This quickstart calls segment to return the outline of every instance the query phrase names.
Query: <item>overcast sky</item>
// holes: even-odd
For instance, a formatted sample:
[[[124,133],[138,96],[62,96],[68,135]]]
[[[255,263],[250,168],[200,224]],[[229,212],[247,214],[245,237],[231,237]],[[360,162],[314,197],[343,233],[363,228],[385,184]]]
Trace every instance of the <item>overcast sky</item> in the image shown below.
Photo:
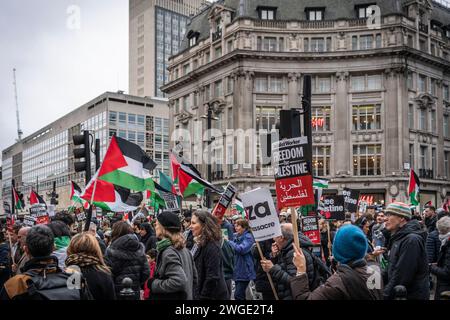
[[[106,91],[128,90],[128,0],[0,0],[0,150],[12,145],[17,137],[17,131],[12,68],[17,68],[17,78],[21,126],[25,137],[44,126],[57,119]],[[81,18],[78,22],[78,8]]]

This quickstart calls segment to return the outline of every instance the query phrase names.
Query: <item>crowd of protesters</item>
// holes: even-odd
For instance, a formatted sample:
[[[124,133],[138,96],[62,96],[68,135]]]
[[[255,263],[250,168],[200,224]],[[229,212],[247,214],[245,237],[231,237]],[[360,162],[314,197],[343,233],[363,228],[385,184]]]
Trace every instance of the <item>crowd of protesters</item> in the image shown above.
[[[354,214],[345,221],[332,222],[319,220],[320,244],[316,245],[302,233],[298,233],[300,248],[295,245],[294,229],[291,212],[282,211],[279,215],[281,226],[281,236],[256,244],[248,221],[241,215],[224,217],[221,221],[205,210],[185,211],[182,216],[171,212],[161,212],[156,217],[139,214],[130,221],[118,214],[98,220],[93,218],[86,232],[81,232],[81,224],[69,213],[58,213],[49,224],[26,227],[18,221],[7,229],[5,221],[0,221],[0,300],[113,300],[117,299],[138,300],[239,300],[257,299],[270,300],[377,300],[408,299],[412,300],[449,299],[450,288],[450,217],[448,212],[429,206],[420,214],[413,213],[409,205],[395,202],[377,210],[369,210],[364,214]]]

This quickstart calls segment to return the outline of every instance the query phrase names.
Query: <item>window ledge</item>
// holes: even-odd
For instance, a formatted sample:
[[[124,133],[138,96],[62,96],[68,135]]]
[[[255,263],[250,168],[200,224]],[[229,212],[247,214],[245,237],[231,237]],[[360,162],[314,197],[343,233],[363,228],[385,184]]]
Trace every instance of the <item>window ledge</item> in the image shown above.
[[[386,89],[374,89],[368,90],[369,89],[360,91],[350,90],[349,92],[350,94],[361,93],[373,93],[382,92],[386,92]]]
[[[382,129],[375,129],[373,130],[351,130],[351,133],[354,134],[371,134],[378,133],[382,133],[385,131]]]

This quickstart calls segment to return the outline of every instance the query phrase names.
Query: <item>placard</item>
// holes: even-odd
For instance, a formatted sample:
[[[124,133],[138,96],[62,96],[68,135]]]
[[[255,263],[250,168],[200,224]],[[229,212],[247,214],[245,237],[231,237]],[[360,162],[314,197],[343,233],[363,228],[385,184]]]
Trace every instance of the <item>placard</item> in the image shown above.
[[[32,227],[36,225],[36,218],[32,216],[28,216],[30,215],[24,217],[23,224],[28,227]]]
[[[222,195],[213,211],[214,215],[221,220],[225,214],[227,209],[230,205],[234,196],[235,196],[237,190],[236,189],[231,183],[229,183],[225,191]]]
[[[48,224],[50,220],[48,214],[47,209],[45,204],[34,204],[36,205],[32,205],[30,209],[30,215],[36,219],[36,225],[43,224]]]
[[[322,216],[329,220],[341,220],[341,221],[345,220],[344,200],[344,196],[340,195],[336,195],[332,196],[325,196],[322,201],[319,209]]]
[[[302,233],[310,239],[312,243],[319,245],[321,244],[320,233],[319,225],[318,222],[318,218],[314,216],[306,216],[308,217],[303,217],[301,218],[302,224]]]
[[[351,213],[356,213],[358,209],[358,205],[359,197],[360,192],[358,190],[354,190],[346,188],[345,187],[343,192],[344,200],[344,210]]]

